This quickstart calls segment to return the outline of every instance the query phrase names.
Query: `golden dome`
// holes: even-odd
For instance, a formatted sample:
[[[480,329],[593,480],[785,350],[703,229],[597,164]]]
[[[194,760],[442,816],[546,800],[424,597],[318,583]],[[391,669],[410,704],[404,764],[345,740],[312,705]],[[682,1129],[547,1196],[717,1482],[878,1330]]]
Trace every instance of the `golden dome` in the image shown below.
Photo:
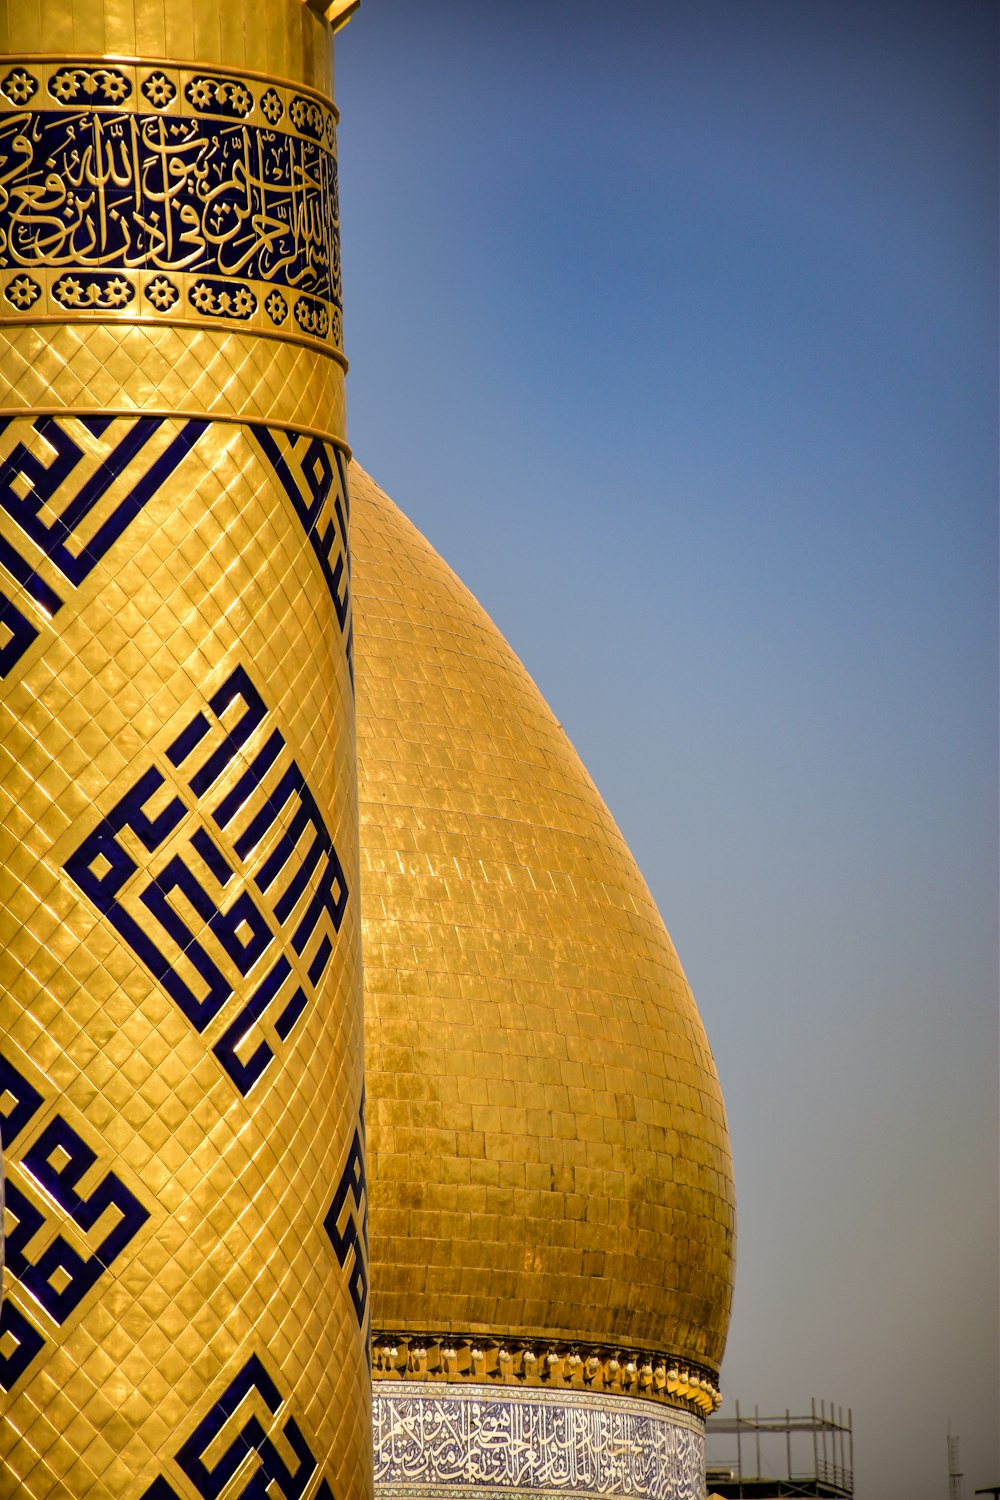
[[[693,997],[660,916],[618,830],[569,741],[518,659],[468,590],[368,475],[351,466],[365,994],[372,1311],[374,1332],[435,1338],[481,1335],[666,1352],[717,1369],[725,1341],[733,1278],[734,1204],[727,1125],[715,1068]]]

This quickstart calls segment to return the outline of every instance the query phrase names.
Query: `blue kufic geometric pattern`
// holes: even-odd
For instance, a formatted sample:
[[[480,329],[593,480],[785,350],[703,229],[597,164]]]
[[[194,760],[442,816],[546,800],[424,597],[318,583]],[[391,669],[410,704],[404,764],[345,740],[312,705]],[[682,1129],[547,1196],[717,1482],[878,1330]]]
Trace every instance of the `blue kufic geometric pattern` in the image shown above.
[[[216,1500],[243,1467],[247,1474],[227,1492],[227,1500],[302,1500],[317,1474],[318,1464],[293,1416],[281,1417],[282,1396],[258,1355],[253,1354],[177,1453],[174,1460],[201,1500]],[[144,1493],[143,1500],[181,1500],[177,1489],[161,1474]],[[278,1430],[297,1460],[294,1470],[288,1467],[272,1438]],[[318,1486],[312,1489],[309,1500],[334,1500],[328,1480],[321,1477]],[[264,1423],[256,1413],[263,1408],[273,1420]]]
[[[349,899],[345,874],[318,804],[246,669],[239,666],[128,788],[64,863],[69,876],[113,926],[200,1034],[207,1032],[265,955],[270,960],[237,1013],[222,1023],[211,1049],[241,1094],[247,1095],[287,1042],[326,972]],[[222,795],[217,785],[234,765],[242,768],[234,785]]]
[[[369,1279],[368,1207],[364,1145],[364,1094],[362,1094],[359,1126],[355,1130],[347,1158],[330,1208],[324,1220],[324,1227],[332,1243],[339,1266],[343,1269],[350,1254],[352,1258],[349,1290],[360,1328],[364,1329],[368,1302]]]
[[[353,629],[350,619],[350,593],[349,506],[346,457],[336,445],[302,434],[255,425],[250,427],[262,453],[292,504],[321,568],[342,633],[346,632],[345,648],[353,684]]]
[[[81,1180],[97,1162],[97,1154],[60,1113],[45,1117],[43,1097],[7,1056],[0,1055],[0,1119],[8,1176],[6,1184],[6,1272],[31,1296],[32,1304],[55,1325],[63,1325],[151,1216],[149,1211],[112,1171],[106,1172],[85,1196],[78,1191]],[[44,1332],[7,1297],[0,1312],[0,1388],[9,1391],[45,1345]],[[76,1230],[100,1236],[88,1255],[82,1254],[61,1233],[52,1238],[52,1201]],[[46,1248],[35,1250],[36,1241]]]
[[[0,418],[0,564],[8,576],[0,572],[0,678],[8,675],[40,634],[43,624],[53,618],[195,445],[209,423],[191,420],[178,427],[158,417],[118,418],[103,416],[41,416],[35,419]],[[128,470],[128,490],[112,498],[111,491]]]

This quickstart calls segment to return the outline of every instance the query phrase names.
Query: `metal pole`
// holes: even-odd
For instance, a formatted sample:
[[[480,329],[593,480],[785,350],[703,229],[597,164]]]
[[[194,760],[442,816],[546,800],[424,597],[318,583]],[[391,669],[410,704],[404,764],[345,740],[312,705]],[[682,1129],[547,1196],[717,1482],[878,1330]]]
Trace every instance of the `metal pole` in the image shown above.
[[[786,1408],[786,1439],[787,1461],[787,1477],[790,1482],[792,1475],[791,1435],[790,1410]]]
[[[838,1406],[838,1419],[840,1426],[840,1463],[841,1482],[844,1488],[845,1486],[846,1473],[844,1459],[844,1438],[843,1411],[842,1407]]]
[[[735,1403],[736,1419],[737,1451],[737,1469],[740,1493],[742,1496],[742,1469],[741,1446],[741,1422],[739,1404],[738,1398]]]
[[[760,1445],[759,1411],[756,1403],[754,1408],[755,1430],[756,1460],[756,1474],[759,1479],[762,1472],[761,1466]]]

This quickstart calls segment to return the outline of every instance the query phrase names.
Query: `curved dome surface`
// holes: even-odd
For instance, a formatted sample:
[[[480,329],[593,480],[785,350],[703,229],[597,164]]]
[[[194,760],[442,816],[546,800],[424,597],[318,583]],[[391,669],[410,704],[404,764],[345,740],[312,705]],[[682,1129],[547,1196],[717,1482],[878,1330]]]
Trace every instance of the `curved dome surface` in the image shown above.
[[[351,472],[364,955],[372,1314],[375,1332],[503,1335],[664,1350],[719,1368],[728,1323],[733,1276],[734,1202],[726,1119],[714,1064],[691,993],[666,930],[621,835],[573,748],[524,668],[466,587],[356,463]]]

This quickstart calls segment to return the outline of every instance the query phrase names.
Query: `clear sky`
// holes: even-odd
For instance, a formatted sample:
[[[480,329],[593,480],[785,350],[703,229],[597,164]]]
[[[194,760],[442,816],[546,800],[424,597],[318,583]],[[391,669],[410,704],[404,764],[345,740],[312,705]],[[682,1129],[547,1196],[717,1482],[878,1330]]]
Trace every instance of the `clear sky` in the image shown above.
[[[854,1409],[858,1500],[936,1500],[947,1495],[946,1422],[960,1435],[966,1490],[998,1482],[996,125],[997,8],[991,0],[507,0],[368,0],[337,42],[350,435],[358,457],[455,567],[521,655],[582,755],[647,876],[693,985],[718,1064],[730,1117],[740,1214],[736,1303],[723,1380],[730,1405],[805,1408],[813,1394]]]

